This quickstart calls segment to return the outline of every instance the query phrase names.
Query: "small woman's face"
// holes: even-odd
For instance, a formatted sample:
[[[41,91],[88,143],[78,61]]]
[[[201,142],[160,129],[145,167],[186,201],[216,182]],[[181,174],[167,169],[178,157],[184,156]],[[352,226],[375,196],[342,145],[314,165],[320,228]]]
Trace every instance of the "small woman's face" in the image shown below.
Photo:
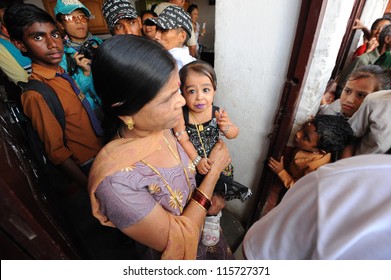
[[[372,77],[366,77],[368,78],[363,78],[352,80],[348,80],[343,90],[340,98],[341,110],[345,117],[351,117],[359,108],[367,95],[375,91],[377,83],[376,78]]]
[[[203,112],[209,109],[213,104],[214,97],[215,93],[214,87],[209,77],[203,74],[198,73],[190,71],[186,78],[186,80],[183,86],[183,94],[186,100],[186,104],[191,111],[198,113]]]
[[[89,19],[85,14],[83,10],[79,9],[78,9],[67,15],[62,15],[62,20],[59,24],[61,28],[65,30],[66,34],[69,36],[72,41],[77,42],[85,42],[83,41],[87,38],[88,32],[88,23]]]
[[[191,19],[193,22],[197,22],[197,21],[199,17],[199,13],[198,9],[195,9],[191,12],[190,17],[191,15]]]
[[[176,126],[183,117],[182,108],[186,103],[179,90],[179,84],[180,82],[178,72],[176,67],[166,84],[160,91],[155,98],[145,105],[137,113],[132,115],[135,124],[134,127],[135,133],[158,131],[165,129],[170,129]]]

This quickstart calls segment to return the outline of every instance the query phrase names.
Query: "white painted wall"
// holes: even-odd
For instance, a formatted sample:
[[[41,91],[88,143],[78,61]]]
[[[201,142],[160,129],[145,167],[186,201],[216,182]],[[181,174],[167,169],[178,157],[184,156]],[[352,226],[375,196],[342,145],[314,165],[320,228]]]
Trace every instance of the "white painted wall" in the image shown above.
[[[269,144],[266,136],[271,132],[273,121],[281,96],[296,30],[301,0],[288,0],[263,1],[243,0],[239,2],[234,0],[217,0],[216,5],[215,67],[219,84],[214,103],[225,108],[233,121],[240,129],[240,134],[236,139],[227,141],[232,157],[232,162],[235,168],[235,179],[253,189],[257,188]],[[242,202],[235,200],[228,203],[227,207],[239,216],[243,218],[245,210]],[[251,200],[244,205],[250,206]]]

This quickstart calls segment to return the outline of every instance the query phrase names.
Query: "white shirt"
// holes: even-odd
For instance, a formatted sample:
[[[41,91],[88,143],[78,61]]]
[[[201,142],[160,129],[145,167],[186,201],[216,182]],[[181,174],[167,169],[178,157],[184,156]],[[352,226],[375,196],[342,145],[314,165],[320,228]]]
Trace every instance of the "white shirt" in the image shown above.
[[[300,179],[286,194],[280,204],[254,224],[246,234],[243,243],[243,249],[245,256],[250,259],[391,259],[391,155],[363,155],[348,158],[324,166]]]
[[[355,114],[348,121],[353,130],[354,136],[361,137],[361,139],[355,153],[356,155],[374,153],[386,153],[391,147],[391,90],[386,90],[373,93],[367,96]]]
[[[178,71],[185,65],[195,60],[197,60],[189,54],[189,50],[187,46],[185,46],[181,48],[174,48],[169,50],[170,53],[172,54],[176,61],[178,67]]]
[[[328,104],[320,106],[319,110],[317,114],[320,115],[327,115],[342,116],[345,118],[346,118],[342,112],[341,109],[340,99],[338,99],[336,100],[330,104]]]

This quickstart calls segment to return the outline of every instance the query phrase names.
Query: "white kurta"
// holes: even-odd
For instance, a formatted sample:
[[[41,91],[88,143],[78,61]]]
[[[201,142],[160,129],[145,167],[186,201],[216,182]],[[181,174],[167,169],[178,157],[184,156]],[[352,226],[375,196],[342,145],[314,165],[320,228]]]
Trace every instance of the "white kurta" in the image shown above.
[[[386,153],[391,147],[391,90],[385,90],[383,91],[379,91],[371,94],[366,97],[358,110],[348,121],[351,126],[356,137],[362,137],[355,153],[356,155],[374,153]]]

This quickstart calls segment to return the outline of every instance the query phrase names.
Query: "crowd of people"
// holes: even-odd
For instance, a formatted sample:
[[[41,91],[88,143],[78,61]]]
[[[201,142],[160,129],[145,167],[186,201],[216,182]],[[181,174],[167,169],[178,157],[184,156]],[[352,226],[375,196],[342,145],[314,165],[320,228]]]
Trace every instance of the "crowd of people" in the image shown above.
[[[90,10],[78,0],[58,0],[54,10],[55,18],[35,5],[29,4],[2,5],[0,42],[1,68],[9,80],[16,84],[37,80],[51,88],[57,96],[65,114],[65,126],[61,125],[40,92],[34,89],[23,90],[19,98],[23,111],[37,133],[49,160],[69,177],[88,201],[83,209],[92,212],[91,218],[101,227],[111,228],[106,237],[132,240],[137,257],[143,259],[234,259],[220,226],[220,218],[226,201],[233,199],[247,200],[252,194],[251,189],[234,180],[234,170],[228,149],[223,139],[235,139],[240,132],[231,115],[213,102],[218,88],[216,74],[212,66],[199,59],[199,40],[206,32],[198,23],[198,7],[193,4],[184,11],[185,0],[171,0],[139,14],[129,0],[105,0],[101,11],[112,36],[104,41],[88,32]],[[342,258],[391,257],[385,249],[376,254],[361,254],[367,246],[374,246],[373,236],[366,236],[364,242],[351,243],[336,253],[330,249],[346,241],[337,236],[341,231],[322,231],[333,217],[352,219],[348,235],[354,239],[362,231],[354,229],[365,211],[374,211],[371,205],[358,211],[349,211],[357,200],[341,201],[347,211],[332,211],[330,202],[337,196],[347,200],[356,190],[364,196],[369,183],[362,180],[355,189],[345,180],[333,189],[329,177],[346,178],[358,170],[365,170],[356,177],[366,176],[377,159],[374,155],[366,160],[356,155],[388,153],[391,147],[391,131],[388,118],[391,81],[387,66],[391,43],[391,19],[381,18],[375,22],[364,45],[357,50],[353,61],[336,80],[330,82],[317,115],[304,123],[294,138],[295,152],[288,168],[284,168],[284,156],[279,159],[270,158],[267,164],[289,190],[279,205],[249,230],[242,244],[246,258]],[[375,173],[388,172],[390,161],[387,156],[380,156]],[[373,203],[384,203],[386,197],[379,192]],[[374,237],[384,238],[384,232],[377,231],[373,219]],[[309,237],[293,242],[304,229]],[[384,206],[381,210],[383,216],[390,210]],[[321,219],[323,227],[315,228]],[[357,28],[366,29],[357,22]],[[326,215],[320,216],[320,211],[326,211]]]

